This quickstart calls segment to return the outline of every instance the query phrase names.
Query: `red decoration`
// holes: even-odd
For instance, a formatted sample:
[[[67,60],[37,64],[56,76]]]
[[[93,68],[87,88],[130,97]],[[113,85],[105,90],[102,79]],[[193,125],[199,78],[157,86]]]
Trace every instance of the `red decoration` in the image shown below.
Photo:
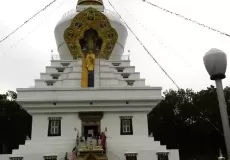
[[[101,136],[100,137],[101,141],[101,145],[104,151],[106,150],[106,135],[102,132]]]

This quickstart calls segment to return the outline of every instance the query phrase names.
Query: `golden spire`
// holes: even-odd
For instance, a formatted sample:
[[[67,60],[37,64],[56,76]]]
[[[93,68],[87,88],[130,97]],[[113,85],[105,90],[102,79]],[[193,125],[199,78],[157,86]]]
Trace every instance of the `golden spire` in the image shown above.
[[[78,0],[77,6],[78,5],[103,5],[103,1],[101,0]]]

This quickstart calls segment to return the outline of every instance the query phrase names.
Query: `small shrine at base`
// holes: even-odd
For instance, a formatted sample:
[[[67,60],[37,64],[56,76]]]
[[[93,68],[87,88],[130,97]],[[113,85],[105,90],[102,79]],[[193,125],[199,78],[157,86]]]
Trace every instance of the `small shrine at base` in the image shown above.
[[[106,137],[104,133],[103,132],[99,135],[100,134],[93,136],[93,135],[90,137],[81,137],[77,136],[77,141],[76,146],[73,150],[73,153],[71,154],[75,153],[76,157],[76,159],[81,160],[106,160],[108,159],[106,153]]]
[[[84,148],[85,147],[80,148],[79,153],[79,155],[77,155],[77,159],[80,160],[106,160],[108,159],[105,152],[102,148],[101,146],[96,146],[96,147],[92,149]]]

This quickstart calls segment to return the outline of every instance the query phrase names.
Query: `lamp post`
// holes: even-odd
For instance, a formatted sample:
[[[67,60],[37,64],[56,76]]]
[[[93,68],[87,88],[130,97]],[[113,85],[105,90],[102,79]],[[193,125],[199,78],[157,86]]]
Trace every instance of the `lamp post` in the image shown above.
[[[225,160],[225,159],[222,154],[221,149],[220,150],[220,154],[218,158],[218,160]]]
[[[226,54],[222,51],[218,49],[212,49],[208,51],[203,58],[204,64],[208,73],[209,73],[210,77],[211,80],[215,80],[216,84],[217,95],[218,97],[220,111],[222,122],[223,129],[224,133],[225,142],[227,151],[228,160],[230,160],[230,135],[229,122],[228,118],[227,107],[224,94],[222,83],[222,79],[224,79],[227,66],[227,58]]]

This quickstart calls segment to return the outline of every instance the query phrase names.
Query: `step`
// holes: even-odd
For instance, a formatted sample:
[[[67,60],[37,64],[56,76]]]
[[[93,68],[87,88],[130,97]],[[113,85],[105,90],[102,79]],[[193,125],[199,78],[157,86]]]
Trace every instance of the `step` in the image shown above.
[[[107,144],[107,148],[110,150],[116,150],[118,148],[122,150],[130,150],[128,149],[133,150],[138,150],[136,151],[141,150],[166,150],[166,146],[165,145],[157,146],[143,146],[145,145],[141,146],[132,146],[134,145],[130,146],[131,145],[123,146],[108,146]]]
[[[73,148],[71,147],[67,148],[69,147],[61,147],[63,148],[59,147],[61,148],[26,148],[22,150],[13,150],[12,154],[24,154],[39,153],[45,154],[50,153],[58,153],[67,152],[71,152]]]
[[[44,144],[42,145],[47,144],[58,144],[56,145],[63,144],[71,144],[76,142],[74,141],[47,141],[49,142],[45,141],[38,142],[36,141],[32,141],[30,142],[26,142],[25,145],[29,145],[32,144],[33,146],[33,144],[37,145]]]
[[[71,149],[76,145],[73,143],[69,144],[63,144],[59,145],[53,144],[46,144],[45,147],[43,143],[43,145],[41,144],[38,145],[38,144],[21,145],[19,146],[19,150],[23,150],[32,149],[34,150],[42,148],[60,148],[58,147],[71,148]]]
[[[74,142],[77,140],[75,139],[59,139],[55,138],[57,139],[53,138],[54,139],[50,138],[52,139],[39,139],[27,140],[26,139],[25,144],[34,143],[38,143],[45,144],[49,143],[47,144],[52,143],[58,144],[64,142]]]
[[[148,140],[140,140],[142,139],[138,140],[137,139],[135,140],[126,141],[114,140],[107,140],[107,143],[119,144],[123,143],[121,144],[127,144],[125,143],[129,144],[135,142],[146,143],[150,144],[155,143],[160,144],[160,141]]]

